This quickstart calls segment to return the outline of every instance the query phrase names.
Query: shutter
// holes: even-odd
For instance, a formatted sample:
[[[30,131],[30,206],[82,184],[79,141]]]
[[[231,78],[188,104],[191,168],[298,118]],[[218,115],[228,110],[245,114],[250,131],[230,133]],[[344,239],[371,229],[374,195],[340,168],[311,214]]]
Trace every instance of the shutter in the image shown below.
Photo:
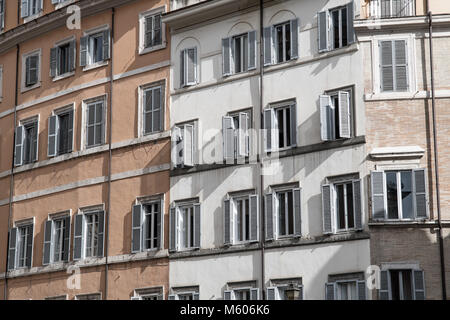
[[[239,113],[239,125],[237,143],[236,149],[238,158],[243,158],[248,156],[249,154],[249,148],[248,129],[249,117],[247,113]]]
[[[68,147],[68,151],[71,152],[73,151],[73,135],[74,117],[74,113],[73,109],[69,112],[68,129],[68,135],[67,139],[68,139],[67,143]]]
[[[298,57],[298,18],[297,18],[290,21],[291,37],[291,60],[293,59],[297,59]]]
[[[63,237],[64,235],[63,244],[64,242],[63,249],[63,254],[62,261],[66,261],[65,262],[69,261],[70,255],[70,245],[71,225],[71,220],[70,216],[64,218],[64,228]]]
[[[251,289],[250,290],[250,300],[259,300],[259,291],[261,291],[257,288],[253,288]]]
[[[25,75],[25,85],[27,86],[31,85],[31,79],[30,81],[31,75],[31,61],[30,63],[31,57],[27,57],[25,61],[25,69],[26,71],[24,77]]]
[[[142,213],[143,209],[141,204],[138,204],[133,206],[132,211],[132,253],[140,252],[141,251],[142,225]]]
[[[297,121],[296,104],[294,104],[290,106],[290,134],[291,146],[294,147],[297,145]]]
[[[105,211],[99,211],[98,214],[98,248],[97,257],[103,257],[104,255],[105,232]]]
[[[415,300],[425,300],[425,285],[424,280],[425,282],[424,276],[424,272],[421,270],[413,270],[414,288]]]
[[[326,290],[325,297],[326,300],[335,300],[335,283],[328,283],[324,286],[326,286]]]
[[[196,75],[197,61],[197,49],[196,47],[187,50],[187,74],[186,85],[195,85],[197,79]]]
[[[153,16],[149,16],[145,18],[145,27],[144,42],[144,46],[145,48],[150,47],[153,45],[152,33],[153,29]]]
[[[327,95],[321,95],[319,99],[320,101],[320,108],[321,130],[321,137],[322,141],[328,141],[333,140],[334,132],[334,109],[332,106],[331,97]]]
[[[164,243],[163,239],[164,231],[163,227],[164,207],[164,201],[162,198],[160,201],[160,211],[158,215],[157,216],[157,248],[162,249],[164,249],[163,243]]]
[[[43,6],[43,0],[38,0],[38,6],[42,12]]]
[[[224,245],[231,245],[232,243],[231,235],[232,219],[232,214],[231,201],[228,199],[224,201]]]
[[[395,58],[395,71],[394,69],[395,75],[395,91],[408,91],[408,77],[407,48],[407,44],[405,40],[394,40]]]
[[[0,1],[0,29],[1,31],[4,27],[4,1]]]
[[[74,71],[76,68],[76,40],[74,40],[69,43],[69,66],[70,70],[68,71]]]
[[[226,290],[225,292],[224,290],[224,300],[234,300],[232,299],[233,295],[232,291],[230,291]]]
[[[250,209],[250,241],[255,241],[256,243],[259,239],[258,235],[259,233],[259,199],[258,195],[250,195],[249,199]]]
[[[394,85],[393,62],[393,41],[380,41],[380,50],[381,62],[380,66],[381,70],[381,91],[394,91]]]
[[[353,202],[354,214],[355,228],[359,230],[363,229],[362,221],[363,217],[362,218],[363,210],[362,212],[361,184],[361,180],[355,180],[357,181],[353,181]]]
[[[8,260],[8,270],[14,270],[16,265],[16,253],[17,239],[18,229],[16,228],[12,228],[9,233],[9,241]]]
[[[231,73],[231,44],[232,38],[224,38],[226,39],[222,39],[222,56],[223,62],[222,60],[223,72],[223,76],[229,76]]]
[[[161,88],[156,90],[159,91],[159,100],[160,116],[159,131],[164,131],[165,127],[165,87],[164,85],[160,87]]]
[[[341,138],[350,138],[351,136],[351,131],[350,108],[350,93],[348,92],[343,91],[339,91],[338,95],[339,97],[339,125],[340,123],[339,130],[339,134]]]
[[[57,64],[58,48],[51,48],[50,51],[50,75],[51,77],[55,77],[57,73]]]
[[[83,241],[82,237],[83,233],[83,215],[81,214],[76,214],[74,218],[74,241],[73,256],[73,260],[76,261],[81,259],[82,257],[83,245]]]
[[[363,279],[362,281],[357,281],[357,292],[358,300],[366,300],[366,283]]]
[[[304,300],[303,297],[303,285],[299,285],[298,287],[299,291],[299,295],[297,300]]]
[[[248,34],[248,71],[256,69],[256,64],[257,56],[256,58],[257,48],[256,31],[250,31]]]
[[[270,194],[266,194],[265,199],[265,210],[266,236],[266,240],[274,240],[274,231],[273,210],[273,195],[271,192]]]
[[[83,67],[87,65],[87,57],[88,51],[87,53],[88,46],[88,42],[89,36],[84,36],[80,38],[80,66]]]
[[[194,164],[193,154],[194,154],[193,150],[194,140],[194,126],[189,124],[185,124],[184,127],[183,148],[183,162],[184,166],[187,166],[192,167]]]
[[[235,153],[235,148],[234,123],[233,118],[228,116],[224,116],[223,119],[223,142],[224,146],[223,148],[224,156],[224,160],[228,163],[234,163]]]
[[[106,60],[110,59],[110,53],[111,39],[111,34],[109,29],[103,31],[103,60]]]
[[[329,22],[328,11],[323,11],[318,13],[318,41],[319,53],[323,52],[328,51],[329,37]]]
[[[44,237],[43,259],[43,265],[47,265],[50,264],[51,243],[52,237],[52,226],[53,220],[49,220],[45,222]]]
[[[371,171],[371,177],[372,207],[372,219],[385,219],[386,215],[385,199],[384,186],[384,173],[379,171]]]
[[[389,282],[388,271],[380,271],[380,283],[379,296],[379,300],[389,300]]]
[[[15,130],[15,150],[14,165],[17,166],[21,166],[23,163],[25,134],[25,130],[24,127],[19,125]]]
[[[172,144],[171,157],[174,169],[175,168],[180,164],[179,157],[180,159],[180,152],[182,152],[183,142],[182,144],[181,133],[181,129],[178,127],[174,127],[172,135]]]
[[[193,293],[193,300],[199,300],[199,293]]]
[[[27,62],[29,60],[30,75],[29,80],[29,84],[27,85],[33,85],[37,83],[38,81],[38,75],[39,69],[38,62],[39,56],[37,55],[32,55],[34,56],[30,56],[28,60],[27,58]]]
[[[29,0],[21,0],[21,18],[24,18],[29,16],[29,8],[28,3],[29,5]]]
[[[413,169],[414,184],[415,206],[416,214],[416,218],[421,218],[426,219],[428,216],[427,195],[426,188],[426,174],[425,169]]]
[[[270,287],[268,288],[267,289],[267,300],[279,300],[278,297],[277,292],[278,294],[278,288],[276,287]]]
[[[27,238],[26,249],[27,247],[26,258],[26,266],[29,268],[33,267],[32,266],[33,244],[34,230],[34,225],[32,225],[31,228],[31,234]]]
[[[177,210],[175,207],[171,207],[173,208],[170,208],[170,230],[169,249],[171,251],[176,251],[177,249],[177,223]]]
[[[132,299],[130,300],[140,300],[142,299],[138,296],[134,296],[130,298]]]
[[[351,2],[347,4],[347,40],[349,44],[351,44],[355,42],[354,22],[354,4],[353,0]]]
[[[274,112],[272,108],[264,110],[264,120],[265,140],[265,146],[266,152],[272,152],[272,149],[275,149],[273,145],[274,145],[274,141],[273,137],[274,133]]]
[[[196,248],[200,248],[201,230],[201,215],[200,204],[194,204],[194,243],[193,247]]]
[[[293,202],[294,214],[294,235],[300,237],[301,235],[301,189],[297,188],[298,189],[293,189]]]
[[[264,66],[268,66],[272,64],[273,60],[272,55],[272,40],[273,42],[272,35],[272,27],[266,27],[263,32],[264,50]]]
[[[186,86],[186,69],[185,71],[186,66],[185,59],[186,61],[187,50],[185,49],[180,52],[180,86],[181,88],[185,86]]]
[[[177,296],[172,294],[168,296],[168,300],[177,300],[176,297]]]
[[[323,230],[324,234],[329,234],[333,232],[332,221],[332,200],[331,185],[323,185],[322,188],[322,204],[323,226]]]

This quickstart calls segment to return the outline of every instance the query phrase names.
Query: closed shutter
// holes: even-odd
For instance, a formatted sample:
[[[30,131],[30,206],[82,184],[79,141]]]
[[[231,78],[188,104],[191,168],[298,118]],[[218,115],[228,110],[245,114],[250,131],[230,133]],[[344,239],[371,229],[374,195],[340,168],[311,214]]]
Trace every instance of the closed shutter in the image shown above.
[[[427,194],[426,189],[426,174],[425,169],[415,169],[413,171],[414,183],[415,205],[416,214],[416,218],[426,219],[428,216]]]
[[[223,76],[229,76],[231,73],[231,44],[232,38],[224,38],[226,39],[222,39],[222,56],[223,62],[222,60],[223,72]]]
[[[371,171],[371,178],[372,206],[372,219],[385,219],[386,215],[385,199],[384,186],[384,172],[376,171]]]
[[[58,48],[56,47],[50,49],[50,75],[51,77],[55,77],[57,73],[57,64]]]
[[[248,34],[248,71],[256,69],[256,65],[257,57],[256,58],[257,48],[256,31],[250,31]]]
[[[272,64],[273,62],[273,58],[272,41],[273,43],[272,34],[272,28],[274,27],[266,27],[263,32],[264,50],[264,66],[268,66]]]
[[[83,215],[81,214],[77,214],[74,218],[74,239],[73,260],[76,261],[81,259],[82,258],[83,244],[83,237],[82,239],[83,231]]]
[[[248,131],[249,117],[247,113],[239,113],[239,126],[238,133],[236,151],[237,149],[237,157],[239,158],[243,158],[248,156],[249,154],[249,138]]]
[[[97,257],[102,257],[104,256],[104,252],[105,232],[105,211],[99,211],[98,214],[98,248]]]
[[[201,242],[201,215],[200,204],[195,204],[194,207],[194,242],[193,247],[196,248],[200,248]]]
[[[143,209],[141,204],[133,205],[132,212],[132,253],[140,252],[141,250],[142,226],[142,213]]]
[[[424,272],[421,270],[413,270],[414,288],[415,300],[425,300],[425,285]]]
[[[291,39],[291,59],[297,59],[298,57],[298,19],[294,19],[290,21]]]
[[[21,18],[24,18],[29,16],[29,0],[21,0]]]
[[[335,300],[335,283],[328,283],[324,286],[326,286],[325,299],[328,300]]]
[[[278,288],[276,287],[270,287],[268,288],[267,289],[267,300],[279,300],[278,297]]]
[[[380,283],[379,296],[379,300],[389,300],[389,280],[388,271],[380,271]]]
[[[266,152],[272,152],[273,149],[275,149],[274,128],[274,110],[272,108],[264,110],[264,119],[265,141],[265,148]]]
[[[173,206],[170,210],[170,221],[169,219],[170,227],[169,250],[173,252],[177,250],[178,227],[178,223],[177,208]]]
[[[183,162],[184,166],[187,166],[192,167],[194,164],[194,149],[193,151],[194,143],[194,126],[189,124],[185,124],[187,125],[184,125],[183,148]]]
[[[259,235],[259,199],[258,195],[250,195],[249,199],[250,207],[250,241],[255,241],[255,242],[259,240],[258,233]]]
[[[224,244],[227,245],[231,245],[232,243],[232,237],[231,233],[232,227],[232,215],[231,200],[228,199],[224,201]]]
[[[320,103],[320,109],[321,131],[321,137],[322,141],[327,141],[334,140],[334,109],[332,106],[331,96],[327,95],[321,95],[319,99]]]
[[[34,225],[30,226],[30,233],[28,237],[27,236],[26,251],[26,267],[31,268],[32,266],[33,245],[34,230]]]
[[[164,225],[163,221],[164,217],[164,199],[161,199],[160,201],[160,205],[159,207],[160,209],[158,213],[156,218],[157,228],[157,248],[162,249],[164,248],[164,243],[163,239],[164,233],[164,229],[163,225]]]
[[[394,91],[394,80],[393,57],[393,50],[392,46],[393,42],[391,41],[380,41],[380,50],[381,62],[380,66],[381,70],[381,91],[383,92],[390,91]]]
[[[69,43],[69,71],[74,71],[76,68],[76,40],[74,40]]]
[[[110,29],[108,29],[103,31],[103,60],[107,60],[110,59],[110,55],[111,39],[111,34]]]
[[[234,300],[232,299],[233,297],[233,292],[231,291],[226,290],[225,292],[224,290],[224,300]]]
[[[350,93],[345,91],[339,91],[338,95],[339,103],[339,134],[341,138],[350,138],[351,136],[351,127],[350,98]]]
[[[295,147],[297,144],[297,121],[296,104],[294,104],[290,106],[290,133],[291,147]]]
[[[49,220],[45,222],[44,237],[43,259],[43,265],[48,265],[50,262],[51,245],[52,239],[52,226],[53,220]]]
[[[193,293],[193,300],[200,300],[199,293]]]
[[[25,134],[25,130],[23,126],[17,126],[15,130],[15,150],[14,165],[17,166],[21,166],[23,163]]]
[[[366,300],[366,281],[362,280],[363,281],[357,281],[357,292],[358,300]]]
[[[323,230],[324,234],[329,234],[333,232],[332,223],[332,192],[331,185],[323,185],[322,188],[322,204],[323,226]]]
[[[89,36],[82,36],[80,40],[80,66],[83,67],[87,65],[87,56],[88,56],[87,52],[88,46],[88,42]]]
[[[172,294],[168,296],[168,300],[178,300],[176,299],[177,297],[177,296]]]
[[[273,210],[273,195],[271,192],[270,194],[266,194],[265,199],[265,221],[266,227],[265,225],[266,233],[266,240],[274,240],[274,231]]]
[[[223,117],[223,144],[224,160],[228,163],[234,163],[235,155],[235,140],[234,129],[235,131],[233,118],[228,116],[224,116],[226,117]]]
[[[362,210],[361,187],[361,180],[355,180],[357,181],[353,181],[353,202],[354,214],[355,228],[359,230],[363,229],[362,221],[363,219],[362,213],[363,214]]]
[[[294,235],[300,237],[301,235],[301,189],[293,189],[293,198],[294,206],[293,204],[294,212]]]
[[[260,290],[257,288],[252,288],[254,289],[250,289],[250,300],[259,300],[259,294]]]
[[[8,270],[14,270],[16,265],[16,251],[17,243],[18,229],[16,228],[12,228],[9,232],[9,236],[8,265]]]
[[[319,53],[323,52],[328,51],[329,41],[329,22],[328,11],[318,12],[318,41]]]
[[[64,218],[64,230],[63,234],[64,238],[63,243],[64,243],[63,248],[62,261],[66,261],[65,262],[69,261],[70,255],[70,246],[71,226],[71,220],[70,216]]]
[[[68,114],[68,123],[67,146],[67,150],[68,152],[72,152],[73,150],[73,137],[74,131],[73,133],[74,121],[74,113],[73,108]],[[102,109],[102,107],[99,108]]]
[[[354,4],[353,0],[351,2],[347,4],[347,40],[349,44],[351,44],[355,42],[354,22]]]
[[[394,40],[395,56],[395,91],[408,91],[408,74],[407,51],[407,42],[404,40]]]

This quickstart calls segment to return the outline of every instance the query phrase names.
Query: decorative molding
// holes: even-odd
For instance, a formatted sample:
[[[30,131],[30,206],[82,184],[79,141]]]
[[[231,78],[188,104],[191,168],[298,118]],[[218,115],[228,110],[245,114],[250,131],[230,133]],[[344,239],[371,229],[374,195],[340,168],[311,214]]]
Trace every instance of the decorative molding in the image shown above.
[[[418,146],[400,146],[396,147],[388,147],[374,148],[369,154],[373,159],[378,160],[395,159],[416,158],[420,158],[424,156],[425,150]]]

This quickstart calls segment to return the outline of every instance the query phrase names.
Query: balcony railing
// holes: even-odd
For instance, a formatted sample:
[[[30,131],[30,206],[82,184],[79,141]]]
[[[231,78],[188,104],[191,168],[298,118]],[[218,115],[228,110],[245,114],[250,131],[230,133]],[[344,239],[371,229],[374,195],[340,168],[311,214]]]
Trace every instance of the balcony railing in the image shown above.
[[[370,3],[370,16],[373,18],[393,18],[415,16],[415,0],[372,0]]]

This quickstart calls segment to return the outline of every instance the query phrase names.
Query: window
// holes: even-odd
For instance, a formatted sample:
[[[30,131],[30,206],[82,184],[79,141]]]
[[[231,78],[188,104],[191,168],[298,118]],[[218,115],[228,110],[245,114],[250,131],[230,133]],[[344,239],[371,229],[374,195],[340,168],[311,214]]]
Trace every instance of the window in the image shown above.
[[[38,153],[38,120],[37,116],[32,118],[21,122],[21,124],[16,128],[15,137],[15,166],[19,166],[37,161]]]
[[[198,83],[197,74],[197,47],[185,49],[181,51],[181,62],[180,73],[181,79],[180,86],[183,87],[194,85]]]
[[[41,12],[43,8],[43,0],[21,0],[21,18],[31,17]]]
[[[102,205],[101,207],[97,207],[82,209],[82,212],[74,216],[74,239],[73,260],[79,260],[96,257],[103,257],[104,240],[105,214]]]
[[[162,7],[145,12],[140,14],[140,33],[139,50],[140,54],[144,54],[152,51],[160,49],[165,48],[166,45],[165,40],[165,24],[162,23],[162,15],[164,12],[164,8]]]
[[[371,16],[377,18],[381,18],[404,17],[411,16],[415,15],[415,0],[372,0],[370,4]]]
[[[229,245],[250,242],[258,241],[258,212],[259,208],[257,195],[236,195],[224,201],[224,241],[225,245]]]
[[[5,25],[5,4],[6,0],[0,0],[0,31],[2,31],[4,29]]]
[[[0,102],[2,101],[3,97],[3,67],[4,66],[0,65]]]
[[[150,197],[150,198],[141,200],[138,204],[134,205],[132,211],[132,253],[150,250],[157,250],[163,248],[163,202],[163,198],[159,197],[154,198]]]
[[[43,265],[46,265],[59,262],[67,262],[69,259],[69,254],[70,232],[71,227],[70,222],[70,216],[65,215],[52,218],[45,223],[44,242],[44,248]]]
[[[51,49],[50,56],[50,74],[52,78],[58,79],[59,76],[63,76],[71,74],[75,69],[76,44],[76,40],[73,40],[62,43]]]
[[[253,281],[248,283],[232,283],[227,285],[228,289],[224,291],[224,300],[259,300],[259,294],[260,290],[256,287],[256,283],[257,282]]]
[[[105,98],[103,97],[99,99],[89,100],[86,104],[86,126],[85,130],[86,138],[85,144],[87,148],[103,145],[105,142],[105,127],[106,117]]]
[[[153,288],[136,289],[134,295],[131,299],[132,300],[163,300],[164,298],[163,287],[151,287]]]
[[[362,215],[361,192],[361,180],[357,179],[348,180],[344,180],[338,181],[331,181],[331,184],[322,185],[322,207],[324,232],[325,234],[353,230],[358,230],[362,229]]]
[[[97,65],[102,63],[110,58],[110,29],[105,30],[92,32],[80,38],[80,66],[84,67],[89,66]]]
[[[320,96],[320,107],[321,129],[321,137],[322,141],[330,141],[347,138],[351,138],[353,136],[352,121],[352,95],[353,89],[347,89],[328,93]]]
[[[273,240],[285,237],[301,236],[301,201],[300,197],[301,193],[300,189],[296,188],[282,188],[266,195],[265,203],[266,215],[266,240]]]
[[[27,89],[31,89],[36,87],[40,85],[40,56],[41,58],[40,50],[28,54],[23,56],[22,86],[22,91]]]
[[[200,299],[199,292],[199,287],[187,287],[185,288],[172,288],[172,294],[169,295],[169,300],[198,300]]]
[[[392,269],[390,270],[383,270],[380,274],[380,281],[381,287],[379,291],[379,300],[425,300],[425,284],[424,273],[422,270],[400,269]]]
[[[354,12],[354,5],[353,1],[344,6],[330,9],[318,13],[318,25],[319,47],[319,52],[324,52],[345,47],[355,42],[355,35],[353,26]]]
[[[8,266],[8,270],[11,270],[23,268],[31,268],[32,264],[33,244],[33,239],[34,223],[33,219],[19,223],[16,223],[16,227],[11,229],[9,235],[9,249]]]
[[[266,293],[267,300],[303,300],[303,287],[301,278],[292,279],[271,280],[271,286],[267,288],[267,295]],[[294,291],[297,293],[290,296],[289,291]]]
[[[95,294],[90,294],[76,295],[75,298],[77,300],[101,300],[101,293],[93,293]]]
[[[194,166],[195,134],[194,129],[195,123],[187,123],[185,124],[175,125],[174,130],[172,136],[172,163],[175,168],[180,167],[190,167]]]
[[[58,110],[59,111],[54,111],[54,115],[49,118],[48,133],[48,156],[52,157],[72,152],[73,148],[73,119],[74,111],[72,106],[71,106]]]
[[[407,40],[386,40],[379,42],[380,58],[380,75],[381,81],[380,86],[382,92],[404,92],[409,90],[408,70],[407,44]]]
[[[222,41],[223,73],[224,76],[248,71],[256,69],[256,31],[250,31],[250,32],[235,36],[223,39]]]
[[[269,108],[264,111],[264,128],[266,132],[265,138],[265,144],[266,152],[270,152],[277,151],[297,146],[297,125],[296,106],[295,102],[290,102],[292,103],[283,104]]]
[[[333,275],[329,276],[329,281],[325,286],[325,296],[326,300],[366,300],[366,283],[364,273],[352,273],[354,274],[349,274]]]
[[[428,216],[428,210],[426,180],[426,176],[425,169],[413,169],[415,170],[385,171],[373,171],[371,174],[372,200],[372,218],[376,220],[407,220],[426,219]]]
[[[267,66],[297,59],[298,57],[298,18],[278,24],[264,28],[264,65]]]
[[[234,114],[227,116],[223,117],[223,121],[224,158],[227,163],[229,162],[234,163],[234,159],[241,159],[249,156],[250,140],[249,141],[250,112],[239,112],[241,113]]]
[[[165,118],[164,106],[165,106],[165,89],[163,83],[161,85],[142,87],[142,101],[143,123],[143,134],[145,135],[160,132],[164,130]]]
[[[200,203],[189,203],[187,204],[181,204],[171,208],[170,213],[170,251],[180,251],[200,248],[200,225],[201,227],[200,218],[201,218],[200,211]]]

